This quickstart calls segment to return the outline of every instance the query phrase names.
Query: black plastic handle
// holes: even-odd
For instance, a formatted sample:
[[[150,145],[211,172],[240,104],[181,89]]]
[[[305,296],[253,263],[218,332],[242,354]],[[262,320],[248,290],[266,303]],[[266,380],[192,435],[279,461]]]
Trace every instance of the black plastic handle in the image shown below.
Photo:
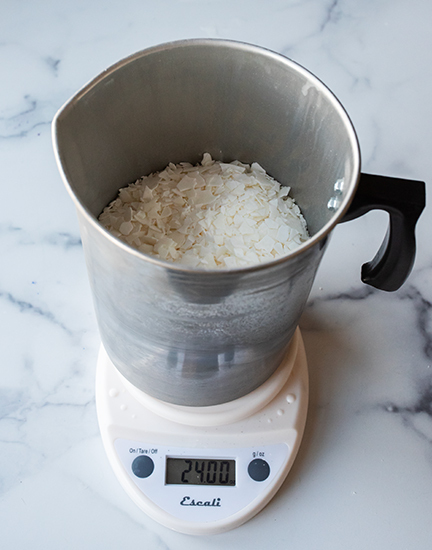
[[[387,291],[394,291],[400,288],[411,272],[416,254],[415,226],[425,206],[425,183],[420,181],[402,179],[362,173],[360,177],[359,186],[349,209],[341,221],[345,222],[357,218],[373,209],[381,209],[388,212],[390,217],[387,233],[381,246],[373,260],[362,266],[361,278],[363,282],[379,289]]]

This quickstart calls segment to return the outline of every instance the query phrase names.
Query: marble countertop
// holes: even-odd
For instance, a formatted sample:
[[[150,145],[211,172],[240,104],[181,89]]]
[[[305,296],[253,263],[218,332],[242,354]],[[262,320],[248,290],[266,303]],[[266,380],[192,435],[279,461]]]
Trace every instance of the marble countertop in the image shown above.
[[[183,550],[222,548],[352,550],[377,549],[381,550],[428,549],[432,544],[432,262],[430,207],[426,208],[417,226],[417,260],[407,283],[396,293],[379,292],[360,283],[360,265],[373,256],[385,233],[387,216],[379,211],[337,227],[318,273],[301,325],[309,364],[310,406],[304,439],[292,471],[277,495],[259,515],[236,530],[220,535],[199,538],[178,534],[148,519],[127,496],[113,475],[102,446],[96,419],[94,377],[99,341],[74,207],[63,186],[52,152],[50,124],[59,107],[90,79],[121,58],[157,43],[192,37],[228,38],[258,44],[286,55],[311,70],[333,90],[350,114],[360,138],[363,171],[432,182],[432,108],[431,35],[432,4],[424,0],[270,0],[266,2],[241,0],[126,0],[121,2],[28,0],[3,2],[0,11],[0,169],[2,203],[0,221],[1,270],[0,281],[0,537],[2,549],[142,548]]]

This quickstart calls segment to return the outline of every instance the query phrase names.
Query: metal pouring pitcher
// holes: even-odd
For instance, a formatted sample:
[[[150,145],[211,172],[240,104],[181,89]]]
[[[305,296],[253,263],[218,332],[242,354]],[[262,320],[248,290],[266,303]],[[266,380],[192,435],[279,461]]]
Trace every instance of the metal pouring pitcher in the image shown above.
[[[75,203],[102,343],[116,368],[134,385],[154,397],[171,403],[193,406],[214,405],[236,399],[259,387],[278,367],[301,316],[332,229],[340,222],[359,216],[372,208],[386,209],[390,215],[389,231],[375,259],[363,267],[363,281],[384,290],[396,290],[411,272],[415,254],[415,224],[425,205],[425,183],[361,174],[359,146],[353,126],[339,101],[313,74],[283,56],[252,45],[222,40],[187,40],[157,46],[128,57],[102,73],[64,105],[53,120],[53,142],[59,170]],[[289,186],[307,221],[311,238],[287,257],[252,267],[206,271],[163,261],[134,250],[108,233],[96,218],[122,187],[151,172],[162,170],[170,162],[199,162],[206,151],[220,161],[258,162],[276,181]]]

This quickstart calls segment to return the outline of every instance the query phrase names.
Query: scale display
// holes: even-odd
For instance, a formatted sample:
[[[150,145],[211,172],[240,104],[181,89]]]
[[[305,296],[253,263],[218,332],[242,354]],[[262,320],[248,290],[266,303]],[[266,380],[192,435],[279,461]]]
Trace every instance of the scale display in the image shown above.
[[[183,485],[235,486],[236,482],[235,475],[235,460],[225,459],[181,458],[174,458],[168,457],[166,461],[166,485]]]

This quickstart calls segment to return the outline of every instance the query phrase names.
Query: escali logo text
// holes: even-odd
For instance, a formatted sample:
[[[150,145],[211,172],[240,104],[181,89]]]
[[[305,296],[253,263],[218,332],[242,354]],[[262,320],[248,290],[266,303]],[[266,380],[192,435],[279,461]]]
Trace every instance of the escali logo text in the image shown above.
[[[184,496],[180,503],[180,505],[184,506],[188,506],[211,507],[221,507],[221,498],[215,498],[211,501],[208,500],[206,501],[195,500],[188,496]]]

